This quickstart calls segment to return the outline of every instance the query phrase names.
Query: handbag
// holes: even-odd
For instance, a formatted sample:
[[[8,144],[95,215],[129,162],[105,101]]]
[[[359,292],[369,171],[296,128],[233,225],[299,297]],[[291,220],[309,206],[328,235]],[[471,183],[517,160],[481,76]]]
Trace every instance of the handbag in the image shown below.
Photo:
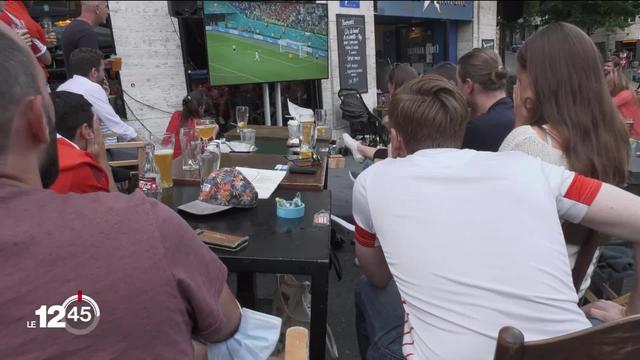
[[[300,326],[309,329],[310,325],[311,302],[310,285],[309,281],[299,282],[294,276],[286,274],[276,274],[276,287],[273,302],[272,314],[281,318],[283,324],[282,329],[285,329],[296,326]],[[328,352],[332,359],[338,359],[338,351],[333,334],[329,326],[327,325],[326,343]]]

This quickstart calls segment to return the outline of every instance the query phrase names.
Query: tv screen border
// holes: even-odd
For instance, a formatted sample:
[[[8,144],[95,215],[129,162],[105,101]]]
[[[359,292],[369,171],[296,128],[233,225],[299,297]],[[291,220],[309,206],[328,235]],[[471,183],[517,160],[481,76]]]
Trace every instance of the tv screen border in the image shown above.
[[[316,6],[323,6],[326,8],[327,18],[327,48],[326,77],[295,79],[288,79],[272,81],[258,82],[247,82],[227,84],[213,84],[211,80],[211,74],[208,43],[207,39],[208,39],[207,35],[206,22],[207,15],[205,11],[206,3],[214,1],[225,1],[223,0],[204,0],[202,3],[202,17],[204,36],[205,48],[207,60],[207,80],[210,86],[214,87],[223,86],[237,86],[253,84],[272,84],[285,82],[306,81],[325,80],[330,78],[329,74],[330,60],[330,43],[329,32],[330,22],[328,8],[328,3],[320,3],[308,1],[258,1],[261,2],[277,3],[279,4],[290,3],[294,2],[298,4],[312,4]]]

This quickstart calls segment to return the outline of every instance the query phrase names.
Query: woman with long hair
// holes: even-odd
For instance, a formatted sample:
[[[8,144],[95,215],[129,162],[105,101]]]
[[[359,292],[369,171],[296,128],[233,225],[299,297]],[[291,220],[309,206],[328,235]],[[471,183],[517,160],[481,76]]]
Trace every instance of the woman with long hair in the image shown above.
[[[465,97],[471,111],[472,117],[467,126],[462,147],[482,151],[497,151],[504,139],[514,127],[514,118],[513,101],[507,96],[506,91],[508,72],[497,53],[491,49],[474,48],[459,59],[457,69],[457,85]]]
[[[172,115],[166,130],[165,132],[174,134],[175,139],[174,152],[174,159],[180,156],[182,151],[180,137],[180,128],[188,128],[195,129],[196,120],[203,118],[206,101],[206,98],[204,94],[201,90],[196,90],[191,92],[182,99],[182,110],[175,111]],[[213,138],[215,138],[219,129],[217,125],[214,130]]]
[[[626,75],[620,71],[612,71],[606,78],[609,91],[614,103],[625,122],[631,122],[630,134],[634,137],[640,137],[640,103],[630,88],[631,86],[630,82]]]
[[[553,23],[538,31],[527,40],[517,55],[517,84],[514,89],[514,98],[517,127],[509,134],[500,147],[500,151],[521,151],[550,163],[562,166],[584,175],[617,185],[624,185],[627,180],[627,169],[629,157],[629,145],[628,134],[610,97],[602,70],[600,54],[591,39],[576,26],[565,23]],[[570,266],[574,265],[581,246],[567,244]],[[581,296],[588,286],[597,256],[596,255],[578,292]]]

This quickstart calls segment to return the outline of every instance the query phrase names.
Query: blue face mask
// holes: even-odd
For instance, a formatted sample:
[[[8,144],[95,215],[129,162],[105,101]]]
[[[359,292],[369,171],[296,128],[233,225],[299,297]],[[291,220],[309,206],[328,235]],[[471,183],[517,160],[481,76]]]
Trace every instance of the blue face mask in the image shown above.
[[[212,344],[208,346],[208,359],[225,360],[246,360],[267,359],[272,353],[279,338],[281,325],[281,318],[270,315],[243,308],[241,318],[240,325],[233,337],[223,342]]]

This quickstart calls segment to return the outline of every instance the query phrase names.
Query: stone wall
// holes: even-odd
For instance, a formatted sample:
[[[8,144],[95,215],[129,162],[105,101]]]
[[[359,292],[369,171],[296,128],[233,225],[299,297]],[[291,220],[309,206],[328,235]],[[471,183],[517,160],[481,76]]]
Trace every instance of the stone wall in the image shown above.
[[[497,2],[493,1],[474,1],[473,22],[459,22],[458,27],[458,42],[457,47],[458,57],[460,57],[473,48],[477,47],[481,47],[481,43],[482,39],[493,39],[496,51],[498,48],[497,21]]]
[[[127,119],[134,120],[136,116],[154,133],[163,133],[170,118],[170,113],[180,108],[182,99],[187,93],[180,40],[174,29],[178,29],[177,20],[169,17],[167,1],[109,1],[114,40],[117,53],[124,60],[121,74],[122,86],[125,93],[124,98],[131,110],[127,109]],[[136,102],[133,98],[162,110],[160,111]],[[132,121],[131,125],[139,129],[140,125]]]

